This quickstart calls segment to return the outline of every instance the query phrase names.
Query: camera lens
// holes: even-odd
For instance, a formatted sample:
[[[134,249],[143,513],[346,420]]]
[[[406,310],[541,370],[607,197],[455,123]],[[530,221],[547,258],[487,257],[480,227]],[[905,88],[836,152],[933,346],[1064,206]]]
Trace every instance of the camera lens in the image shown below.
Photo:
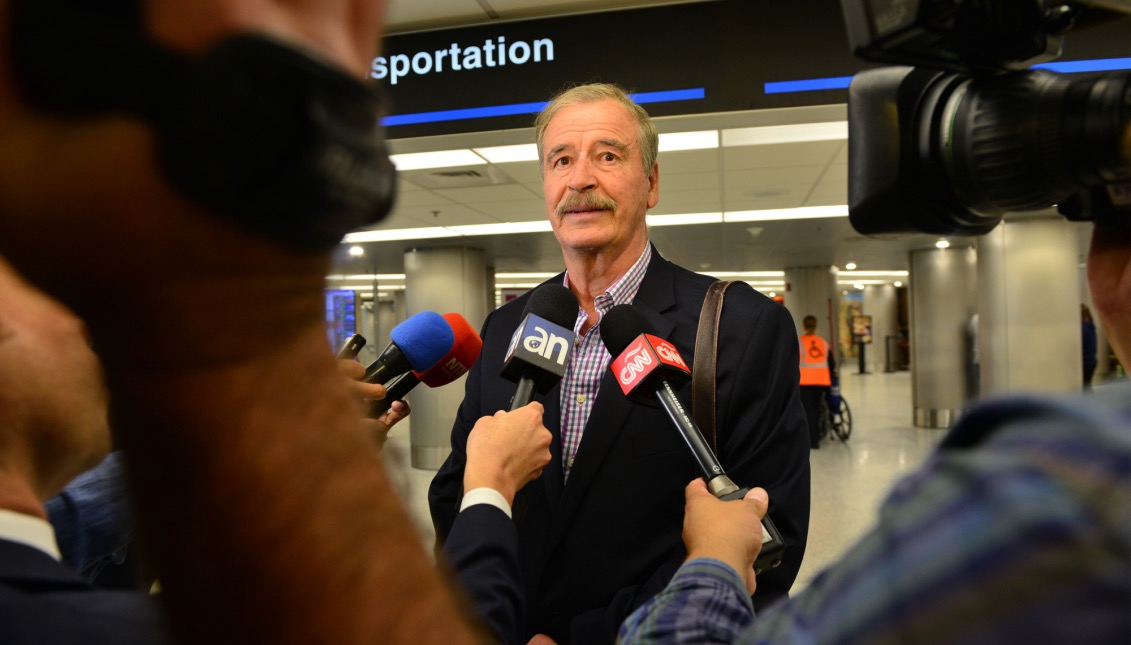
[[[953,83],[938,83],[942,94],[929,115],[935,160],[944,170],[958,201],[975,214],[990,218],[1011,211],[1035,210],[1048,207],[1090,187],[1131,178],[1127,150],[1121,150],[1121,138],[1131,122],[1131,74],[1076,78],[1039,70],[1033,70],[990,77],[977,77]]]

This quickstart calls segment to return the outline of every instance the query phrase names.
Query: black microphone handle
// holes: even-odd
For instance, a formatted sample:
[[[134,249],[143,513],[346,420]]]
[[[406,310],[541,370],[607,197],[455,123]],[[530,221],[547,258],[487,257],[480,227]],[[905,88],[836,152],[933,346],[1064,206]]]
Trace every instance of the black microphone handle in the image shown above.
[[[742,499],[749,488],[740,488],[729,479],[695,423],[687,414],[677,397],[669,381],[665,378],[661,378],[656,393],[657,398],[690,448],[709,489],[717,498],[725,501]],[[763,547],[754,564],[755,572],[760,573],[781,564],[785,546],[780,534],[768,515],[762,519]]]
[[[515,393],[512,399],[509,411],[513,411],[528,404],[533,400],[535,387],[535,382],[533,378],[523,376],[518,379]]]
[[[414,373],[410,371],[398,378],[387,386],[387,393],[386,397],[372,402],[367,416],[370,418],[378,418],[390,409],[391,405],[394,401],[402,400],[413,388],[421,382],[419,378]]]
[[[366,374],[361,380],[366,383],[375,383],[384,385],[395,377],[412,369],[411,363],[399,347],[394,343],[389,343],[378,358],[366,368]]]
[[[669,381],[665,378],[659,378],[660,384],[656,390],[656,396],[663,408],[676,426],[681,436],[689,447],[704,478],[708,482],[721,475],[725,475],[723,468],[706,442],[701,432],[687,413],[678,399]]]

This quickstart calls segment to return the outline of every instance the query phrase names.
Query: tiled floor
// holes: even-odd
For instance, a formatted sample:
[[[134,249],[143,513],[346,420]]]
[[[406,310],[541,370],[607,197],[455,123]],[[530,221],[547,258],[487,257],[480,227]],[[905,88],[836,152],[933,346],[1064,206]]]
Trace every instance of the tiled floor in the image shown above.
[[[857,374],[844,370],[841,375],[841,391],[853,414],[853,431],[848,442],[826,441],[820,449],[811,453],[812,483],[812,506],[809,545],[795,588],[805,585],[812,576],[850,547],[873,521],[880,501],[898,477],[919,465],[943,436],[944,431],[917,428],[912,425],[910,372]],[[387,458],[429,550],[434,538],[427,510],[426,494],[433,472],[407,467],[409,443],[408,426],[412,417],[395,429],[386,448]]]

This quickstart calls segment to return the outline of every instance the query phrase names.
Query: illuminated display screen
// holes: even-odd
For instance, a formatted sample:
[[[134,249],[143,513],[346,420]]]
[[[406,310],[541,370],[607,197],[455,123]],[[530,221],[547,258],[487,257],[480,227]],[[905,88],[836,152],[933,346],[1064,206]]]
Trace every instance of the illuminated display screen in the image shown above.
[[[336,352],[340,349],[347,339],[357,332],[357,317],[355,292],[351,290],[325,290],[325,315],[327,327],[327,335],[332,351]]]

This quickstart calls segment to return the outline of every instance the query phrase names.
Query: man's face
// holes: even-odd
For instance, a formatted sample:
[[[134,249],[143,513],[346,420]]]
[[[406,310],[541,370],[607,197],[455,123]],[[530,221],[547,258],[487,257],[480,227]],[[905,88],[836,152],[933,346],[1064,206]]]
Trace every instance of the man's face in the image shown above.
[[[543,187],[546,208],[556,237],[565,251],[620,253],[646,238],[645,213],[658,202],[658,170],[655,166],[646,173],[643,167],[636,124],[625,107],[612,100],[563,107],[553,118],[544,132],[542,151]]]
[[[5,415],[16,427],[0,428],[2,432],[12,433],[4,441],[22,441],[27,448],[37,470],[47,482],[60,487],[83,470],[96,464],[109,451],[108,396],[100,361],[91,349],[84,323],[60,304],[24,282],[4,262],[0,260],[0,386],[4,391],[0,398],[0,405],[17,406]]]

